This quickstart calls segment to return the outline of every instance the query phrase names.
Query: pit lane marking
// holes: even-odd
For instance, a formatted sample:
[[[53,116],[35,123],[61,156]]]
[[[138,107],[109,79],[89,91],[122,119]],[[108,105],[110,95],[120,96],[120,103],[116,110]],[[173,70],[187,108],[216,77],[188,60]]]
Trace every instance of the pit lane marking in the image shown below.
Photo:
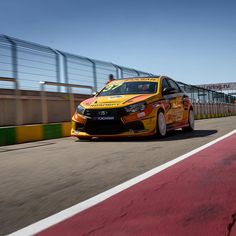
[[[89,199],[75,205],[60,212],[39,221],[30,225],[11,234],[8,236],[22,236],[33,235],[38,233],[48,228],[69,218],[97,204],[128,188],[156,174],[176,164],[177,163],[182,161],[207,148],[220,141],[236,133],[236,129],[227,134],[212,141],[189,152],[185,154],[178,157],[177,158],[157,167],[150,170],[121,184],[95,196]]]

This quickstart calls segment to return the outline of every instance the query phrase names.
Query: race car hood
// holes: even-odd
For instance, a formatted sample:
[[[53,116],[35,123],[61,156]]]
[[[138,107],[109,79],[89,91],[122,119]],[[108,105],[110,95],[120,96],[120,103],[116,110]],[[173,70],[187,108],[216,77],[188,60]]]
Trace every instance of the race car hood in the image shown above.
[[[157,95],[155,94],[133,94],[129,95],[122,95],[106,96],[102,96],[90,98],[82,102],[81,105],[82,105],[86,108],[104,108],[104,107],[108,108],[119,107],[123,107],[127,105],[143,101],[145,100],[146,101]]]

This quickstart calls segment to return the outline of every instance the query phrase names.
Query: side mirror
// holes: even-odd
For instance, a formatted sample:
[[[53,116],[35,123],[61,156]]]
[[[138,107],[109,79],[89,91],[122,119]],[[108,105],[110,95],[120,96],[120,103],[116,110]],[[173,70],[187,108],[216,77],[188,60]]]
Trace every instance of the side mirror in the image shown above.
[[[97,92],[93,92],[91,95],[92,97],[97,95],[99,93]]]
[[[162,95],[172,94],[176,92],[176,89],[170,87],[168,88],[164,88],[162,92],[164,94]]]

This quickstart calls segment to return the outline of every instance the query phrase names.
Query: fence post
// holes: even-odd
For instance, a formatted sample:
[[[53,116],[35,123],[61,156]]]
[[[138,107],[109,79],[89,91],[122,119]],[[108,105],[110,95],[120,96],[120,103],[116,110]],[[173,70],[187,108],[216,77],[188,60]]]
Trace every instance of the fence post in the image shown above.
[[[122,67],[118,66],[118,68],[120,69],[121,75],[122,80],[124,77],[124,75]]]
[[[96,93],[98,89],[97,84],[97,77],[96,68],[96,64],[97,63],[93,62],[93,73],[94,85],[95,91]]]
[[[11,56],[12,62],[12,66],[13,78],[15,78],[18,82],[18,66],[17,57],[18,59],[17,54],[17,45],[15,41],[9,37],[5,35],[4,36],[11,45],[11,50],[12,58]],[[17,89],[19,89],[19,85],[17,82]]]
[[[57,50],[58,53],[62,55],[63,59],[63,63],[64,77],[64,82],[68,84],[69,82],[68,66],[68,62],[66,54],[62,52]],[[69,93],[69,89],[67,86],[66,91],[68,93]]]
[[[96,93],[98,89],[97,84],[97,75],[96,68],[96,64],[92,59],[88,58],[86,58],[88,61],[92,63],[93,75],[94,85],[94,89]]]
[[[40,83],[41,102],[42,118],[42,122],[43,124],[47,124],[48,122],[48,115],[47,104],[45,90],[45,84],[42,80]]]
[[[69,97],[68,102],[69,100],[70,112],[70,116],[72,116],[74,112],[75,106],[74,99],[74,95],[72,89],[73,87],[78,88],[83,88],[90,89],[92,93],[94,90],[95,89],[91,86],[81,85],[73,84],[59,83],[47,81],[40,81],[40,87],[41,101],[42,119],[42,123],[44,124],[48,123],[48,110],[46,94],[45,87],[46,85],[53,86],[60,86],[67,87]]]
[[[116,67],[116,76],[118,80],[119,78],[119,69],[120,68]]]
[[[74,106],[74,95],[72,89],[72,87],[69,87],[69,93],[70,107],[70,114],[72,118],[73,115],[75,110],[73,109],[75,109]]]
[[[134,70],[138,77],[140,76],[140,72],[136,70]]]
[[[16,125],[20,125],[23,124],[23,116],[21,100],[21,93],[19,87],[18,67],[18,61],[17,48],[17,44],[14,40],[9,37],[5,35],[4,36],[8,41],[11,45],[11,51],[12,57],[11,55],[12,63],[12,67],[13,77],[15,80],[15,97],[16,115]]]
[[[61,53],[58,51],[51,48],[49,48],[54,54],[55,55],[56,67],[56,73],[57,83],[61,83],[61,72],[60,67],[61,69],[60,64],[60,57]],[[57,92],[61,92],[61,87],[59,86],[57,86]]]
[[[119,79],[119,67],[117,65],[113,64],[111,64],[115,67],[116,71],[116,79]]]

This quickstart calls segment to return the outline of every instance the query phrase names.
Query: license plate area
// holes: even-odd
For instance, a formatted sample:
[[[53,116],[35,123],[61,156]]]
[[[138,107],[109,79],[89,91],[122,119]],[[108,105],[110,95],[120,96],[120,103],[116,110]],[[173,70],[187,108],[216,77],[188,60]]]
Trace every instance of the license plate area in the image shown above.
[[[115,120],[115,117],[111,117],[113,116],[109,117],[111,116],[107,117],[94,117],[91,119],[99,121],[104,121]]]

